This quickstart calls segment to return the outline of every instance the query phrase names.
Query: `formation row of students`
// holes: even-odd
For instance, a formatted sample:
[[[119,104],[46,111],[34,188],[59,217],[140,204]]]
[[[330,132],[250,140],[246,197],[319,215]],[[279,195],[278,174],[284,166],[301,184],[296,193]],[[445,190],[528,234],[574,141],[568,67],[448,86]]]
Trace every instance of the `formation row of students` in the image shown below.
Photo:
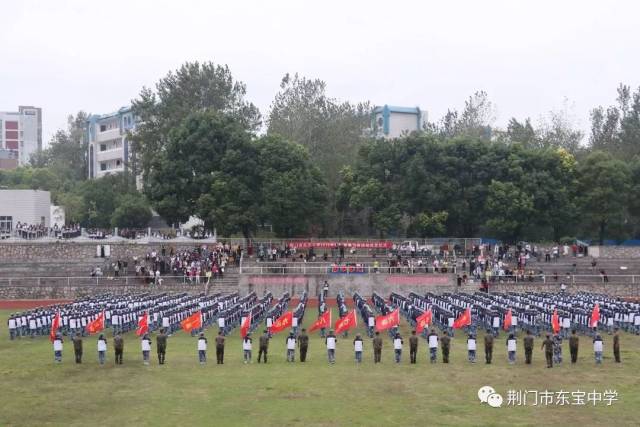
[[[427,310],[431,310],[434,324],[440,328],[448,331],[450,336],[454,335],[453,321],[469,308],[473,317],[468,329],[474,333],[479,329],[489,329],[496,338],[503,329],[508,333],[528,330],[536,336],[541,336],[547,331],[551,331],[552,320],[555,312],[558,320],[558,335],[565,340],[573,329],[582,334],[596,335],[591,320],[594,307],[598,306],[599,317],[594,328],[612,335],[615,328],[640,335],[640,304],[623,300],[605,295],[590,293],[567,294],[563,293],[536,293],[532,292],[520,293],[494,294],[476,293],[472,294],[458,293],[446,293],[438,295],[431,293],[420,295],[412,292],[407,296],[395,293],[390,294],[391,309],[398,307],[409,321],[413,322]],[[374,294],[373,302],[377,305],[388,305],[384,298]]]
[[[454,341],[445,330],[440,336],[431,328],[426,339],[428,360],[432,363],[437,363],[439,349],[442,355],[442,363],[449,364],[451,349]],[[296,335],[292,330],[285,339],[286,359],[288,363],[296,362],[296,351],[299,351],[299,362],[306,363],[310,340],[304,328]],[[540,347],[544,352],[547,367],[552,368],[554,364],[563,364],[562,353],[557,351],[556,344],[550,334],[547,334]],[[328,363],[335,364],[338,339],[332,329],[324,339]],[[518,345],[516,335],[511,332],[505,341],[506,358],[509,364],[515,364],[517,360]],[[156,338],[156,349],[159,365],[165,364],[168,336],[162,328]],[[199,364],[207,364],[208,339],[202,331],[198,336],[196,346]],[[258,363],[267,363],[268,348],[271,337],[268,330],[264,330],[259,339],[259,348]],[[525,364],[531,364],[535,347],[535,337],[528,330],[523,340]],[[224,364],[226,337],[220,329],[214,340],[217,364]],[[371,343],[374,364],[381,363],[384,344],[379,332],[376,331]],[[404,349],[404,340],[398,331],[391,339],[395,363],[401,363]],[[489,330],[484,337],[484,351],[486,364],[492,364],[495,342],[494,336]],[[469,363],[476,363],[478,347],[476,336],[470,333],[465,341]],[[411,364],[417,364],[419,351],[419,339],[414,329],[409,339],[409,360]],[[361,335],[357,333],[352,342],[355,362],[361,364],[366,345]],[[577,363],[580,345],[580,339],[574,329],[569,340],[570,360],[572,364]],[[601,364],[603,360],[604,343],[601,335],[597,334],[592,341],[595,364]],[[253,341],[250,332],[242,340],[243,363],[252,363]],[[124,338],[118,333],[113,340],[115,364],[123,364]],[[75,360],[78,364],[82,363],[83,353],[83,337],[78,332],[72,339]],[[145,334],[140,341],[143,363],[148,366],[152,344],[149,334]],[[102,333],[97,340],[97,354],[99,364],[104,365],[108,346],[107,339]],[[58,334],[53,342],[54,360],[58,363],[62,363],[63,341],[62,335]],[[620,364],[620,332],[616,329],[612,338],[614,361]]]

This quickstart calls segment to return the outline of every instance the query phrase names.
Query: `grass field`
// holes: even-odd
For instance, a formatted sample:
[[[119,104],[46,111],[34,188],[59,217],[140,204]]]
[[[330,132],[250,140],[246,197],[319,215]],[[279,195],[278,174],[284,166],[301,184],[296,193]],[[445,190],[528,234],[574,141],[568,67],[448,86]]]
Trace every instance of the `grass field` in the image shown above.
[[[522,342],[518,342],[518,364],[507,365],[504,335],[496,342],[493,365],[469,364],[466,359],[466,339],[460,334],[454,338],[450,364],[428,363],[426,341],[420,341],[418,365],[409,365],[407,347],[400,365],[393,364],[391,341],[385,340],[382,364],[374,365],[370,342],[366,340],[363,364],[354,365],[352,346],[353,333],[348,339],[338,339],[337,364],[328,366],[323,341],[316,335],[312,336],[307,364],[285,362],[285,334],[277,334],[271,343],[269,365],[255,363],[247,365],[242,364],[241,344],[237,332],[227,340],[225,365],[215,365],[215,352],[210,338],[209,365],[198,365],[195,339],[180,331],[169,339],[166,365],[159,366],[152,350],[152,366],[142,366],[139,342],[133,334],[125,335],[125,365],[115,367],[110,346],[106,366],[97,364],[95,336],[85,340],[83,365],[74,364],[72,344],[66,340],[62,365],[54,365],[52,347],[46,338],[9,341],[5,326],[8,312],[0,311],[3,336],[0,342],[0,426],[47,425],[178,426],[192,425],[219,426],[356,426],[423,425],[430,426],[525,425],[640,426],[640,336],[622,336],[622,365],[613,364],[610,338],[605,336],[605,359],[603,365],[595,367],[590,339],[582,337],[579,364],[572,366],[565,362],[562,366],[546,369],[538,338],[532,366],[523,363]],[[585,391],[612,389],[617,391],[619,400],[608,407],[605,403],[561,406],[506,406],[508,389],[524,390]],[[490,385],[505,398],[503,408],[492,408],[479,402],[476,391],[483,385]],[[405,339],[409,334],[405,325],[402,329]],[[207,337],[213,338],[214,330],[207,330]],[[307,323],[316,311],[310,309]],[[568,347],[563,353],[568,360]]]

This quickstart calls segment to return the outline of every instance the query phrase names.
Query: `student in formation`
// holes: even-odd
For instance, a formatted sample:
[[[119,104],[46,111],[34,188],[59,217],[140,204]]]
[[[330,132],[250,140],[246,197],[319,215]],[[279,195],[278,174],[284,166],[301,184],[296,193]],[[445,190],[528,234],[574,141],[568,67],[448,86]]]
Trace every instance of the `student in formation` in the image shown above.
[[[525,362],[527,364],[531,364],[532,362],[532,356],[534,345],[534,338],[531,334],[530,330],[527,330],[523,342],[524,340]]]
[[[396,364],[401,362],[402,351],[403,347],[403,340],[400,334],[397,331],[393,340],[395,359]]]
[[[555,334],[553,340],[553,355],[554,363],[557,364],[561,364],[562,362],[562,338],[559,334]]]
[[[553,366],[553,341],[550,336],[551,335],[547,334],[545,339],[542,344],[542,348],[545,352],[545,356],[547,364],[547,368],[552,368]]]
[[[443,363],[448,364],[449,362],[450,349],[451,343],[451,339],[448,332],[446,330],[440,340],[441,344],[442,351],[442,355]]]
[[[119,334],[118,334],[114,337],[114,341],[115,363],[118,364],[123,364],[123,358],[124,342],[123,337]]]
[[[428,339],[428,343],[430,356],[430,363],[436,363],[437,361],[438,338],[438,336],[435,331],[436,330],[432,329],[427,338]]]
[[[335,354],[337,339],[333,330],[334,329],[330,329],[329,333],[326,338],[325,340],[327,349],[328,360],[330,364],[335,364]]]
[[[247,334],[243,339],[243,353],[244,363],[247,364],[247,363],[251,363],[252,355],[252,340],[251,335],[252,334],[248,333]]]
[[[467,341],[468,357],[469,362],[474,363],[476,362],[476,339],[474,335],[469,333]]]
[[[167,344],[167,334],[165,333],[165,329],[164,327],[160,329],[160,333],[157,337],[157,351],[159,364],[162,365],[165,363],[166,350]]]
[[[82,360],[83,348],[83,341],[80,333],[78,331],[73,339],[72,337],[72,339],[74,348],[74,352],[75,360],[76,364],[81,364]]]
[[[512,333],[508,335],[507,342],[506,341],[508,356],[508,363],[511,364],[515,364],[516,360],[516,354],[517,344],[516,339],[513,333]]]
[[[621,362],[620,353],[620,339],[619,328],[615,326],[613,337],[613,351],[615,363],[619,363]]]
[[[356,336],[354,340],[353,341],[354,346],[355,358],[356,363],[360,364],[362,361],[363,345],[363,341],[360,334],[356,334]]]
[[[569,343],[571,359],[571,363],[573,364],[577,363],[578,352],[579,348],[579,338],[575,329],[573,329],[571,335],[569,339]]]
[[[263,355],[264,357],[264,363],[267,363],[267,357],[269,341],[269,335],[268,330],[265,329],[259,339],[259,349],[258,362],[259,364]]]
[[[106,339],[103,334],[100,334],[99,339],[98,337],[97,345],[98,357],[100,365],[104,365],[106,357],[107,346],[107,342]]]
[[[306,332],[306,328],[303,328],[298,336],[297,340],[300,352],[300,362],[305,362],[307,354],[309,342],[309,338]]]
[[[62,335],[58,333],[55,338],[53,342],[54,358],[55,362],[60,363],[62,362],[63,342]]]
[[[218,364],[223,364],[224,358],[224,352],[225,338],[224,333],[222,329],[220,329],[216,338],[215,337],[217,365]]]
[[[147,333],[142,337],[141,342],[141,349],[143,357],[143,364],[145,365],[149,365],[150,352],[151,348],[151,341]]]
[[[381,353],[383,345],[383,341],[380,335],[379,331],[375,331],[375,336],[372,341],[374,353],[374,364],[382,362],[381,361]]]
[[[197,342],[197,346],[199,362],[202,365],[206,364],[206,356],[208,341],[203,332],[202,334],[202,331],[199,335]]]
[[[293,362],[295,361],[295,357],[296,339],[293,332],[290,332],[289,336],[286,339],[286,346],[287,352],[286,354],[287,358],[287,362]]]
[[[601,364],[602,362],[603,346],[603,341],[600,335],[598,333],[593,340],[593,344],[594,354],[596,364]]]
[[[418,338],[416,335],[416,331],[412,329],[411,335],[409,339],[410,349],[410,362],[411,364],[415,364],[417,359],[418,345]]]
[[[494,338],[492,334],[490,329],[487,329],[485,334],[484,339],[485,354],[486,364],[491,364],[492,362],[492,354],[493,350]]]

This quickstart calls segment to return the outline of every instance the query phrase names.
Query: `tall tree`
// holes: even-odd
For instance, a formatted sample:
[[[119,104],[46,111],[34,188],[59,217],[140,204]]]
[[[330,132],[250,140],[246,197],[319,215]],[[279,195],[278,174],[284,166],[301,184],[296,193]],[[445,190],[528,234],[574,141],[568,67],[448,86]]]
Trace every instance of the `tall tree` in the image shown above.
[[[623,222],[625,217],[630,183],[630,173],[627,164],[619,160],[614,159],[610,154],[600,151],[595,151],[578,164],[578,190],[580,211],[587,225],[595,227],[597,231],[598,241],[602,244],[609,228]]]
[[[234,79],[227,65],[215,65],[212,61],[201,63],[197,62],[186,62],[175,72],[171,71],[156,84],[155,91],[146,87],[142,89],[138,98],[132,101],[133,109],[139,123],[133,136],[135,156],[140,160],[144,179],[146,179],[151,170],[156,155],[166,148],[171,130],[180,126],[183,120],[192,113],[209,110],[224,113],[237,119],[244,128],[251,131],[257,131],[261,124],[261,117],[257,107],[245,99],[247,85]]]
[[[326,95],[326,83],[318,79],[308,79],[303,76],[286,74],[281,81],[280,88],[271,105],[268,120],[268,134],[281,136],[288,140],[302,145],[308,149],[311,161],[318,166],[330,190],[330,194],[334,195],[340,183],[340,172],[344,166],[354,163],[358,148],[362,140],[363,130],[370,126],[370,106],[367,102],[355,104],[347,102],[341,102]],[[333,196],[329,201],[329,213],[333,216],[336,201]],[[335,226],[331,226],[329,232],[335,232]]]

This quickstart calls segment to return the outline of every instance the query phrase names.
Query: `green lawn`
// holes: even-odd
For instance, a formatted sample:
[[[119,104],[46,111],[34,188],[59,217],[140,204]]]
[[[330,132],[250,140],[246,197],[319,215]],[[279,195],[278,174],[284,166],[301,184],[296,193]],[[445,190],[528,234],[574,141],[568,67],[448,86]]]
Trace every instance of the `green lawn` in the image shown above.
[[[518,364],[507,365],[504,335],[496,342],[493,365],[471,364],[466,361],[466,341],[460,333],[453,341],[452,362],[448,365],[428,363],[426,342],[421,339],[418,365],[409,365],[407,347],[401,365],[394,364],[390,341],[385,340],[382,364],[374,365],[370,342],[365,342],[365,361],[358,367],[353,362],[352,337],[338,342],[337,363],[332,366],[327,364],[323,341],[316,335],[312,337],[307,364],[285,362],[284,334],[277,334],[271,343],[269,364],[243,365],[240,340],[237,333],[227,340],[225,364],[217,366],[210,339],[209,365],[198,365],[195,339],[180,331],[168,340],[167,365],[159,366],[152,351],[152,366],[142,366],[138,339],[132,334],[125,336],[125,365],[114,366],[111,346],[106,366],[98,366],[94,336],[85,340],[85,359],[82,365],[73,364],[72,344],[66,341],[62,365],[54,365],[52,348],[47,338],[8,340],[6,329],[7,312],[0,311],[0,323],[3,333],[0,343],[0,426],[27,425],[41,426],[52,425],[174,426],[193,425],[269,426],[312,425],[342,426],[435,425],[583,425],[637,426],[640,422],[640,337],[624,335],[622,339],[622,365],[612,363],[611,339],[605,335],[605,360],[602,366],[594,366],[590,340],[583,338],[579,363],[575,366],[566,363],[550,370],[545,368],[542,351],[535,349],[533,366],[524,365],[522,347],[519,341]],[[616,389],[620,400],[609,407],[604,404],[579,406],[506,406],[507,389],[590,391]],[[505,398],[505,406],[495,409],[479,403],[476,392],[482,385],[491,385]],[[309,309],[307,322],[315,315],[315,309]],[[211,339],[215,331],[209,330],[207,334]],[[402,331],[407,338],[406,324]]]

